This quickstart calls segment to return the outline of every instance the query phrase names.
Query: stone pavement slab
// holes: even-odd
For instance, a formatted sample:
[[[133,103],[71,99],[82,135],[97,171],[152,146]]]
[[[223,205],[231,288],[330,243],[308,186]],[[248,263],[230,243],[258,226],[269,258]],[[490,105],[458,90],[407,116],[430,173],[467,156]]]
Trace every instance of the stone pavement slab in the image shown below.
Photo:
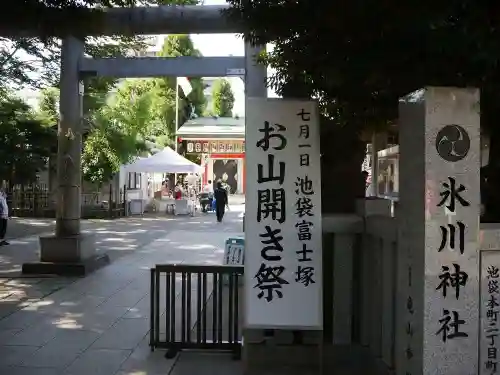
[[[168,374],[176,361],[163,358],[164,351],[151,352],[148,346],[149,318],[149,291],[150,267],[158,263],[180,263],[221,264],[226,237],[241,233],[241,209],[233,208],[222,224],[216,224],[214,215],[178,218],[171,220],[148,218],[137,218],[128,223],[120,224],[121,228],[102,227],[101,232],[109,232],[101,237],[104,244],[107,239],[121,252],[119,242],[126,248],[130,243],[137,248],[125,256],[119,257],[109,265],[84,278],[74,280],[48,295],[24,302],[25,306],[0,320],[0,374],[61,375],[100,374],[104,375],[125,374]],[[142,246],[131,234],[135,232],[153,232],[153,240]],[[44,280],[27,284],[32,288]]]
[[[155,217],[134,217],[112,220],[82,220],[82,232],[95,234],[97,251],[109,254],[112,260],[128,254],[162,236],[174,229],[178,223],[189,219],[185,217],[159,216]],[[0,277],[8,278],[21,276],[22,263],[34,262],[39,259],[39,245],[38,240],[40,235],[48,235],[54,232],[50,230],[35,235],[25,236],[10,240],[10,245],[0,247]],[[30,219],[34,224],[37,219]]]
[[[170,359],[166,359],[164,356],[165,352],[161,350],[158,350],[151,352],[148,342],[148,338],[146,337],[131,354],[127,359],[120,367],[120,369],[117,373],[117,375],[135,375],[139,374],[152,375],[161,375],[170,374],[174,365],[178,362],[178,358]]]
[[[76,359],[64,372],[64,374],[71,375],[86,375],[90,374],[97,375],[108,375],[115,374],[131,354],[132,350],[106,349],[89,349]]]
[[[32,218],[10,217],[8,223],[8,227],[6,235],[6,238],[10,240],[13,239],[22,238],[39,234],[44,233],[49,233],[53,231],[55,227],[55,220],[50,218]]]
[[[214,214],[199,215],[194,217],[150,215],[113,220],[88,220],[82,221],[82,227],[85,232],[95,233],[98,251],[108,253],[113,261],[125,255],[130,254],[157,239],[173,231],[180,230],[197,230],[209,232],[219,231],[222,227],[216,226]],[[23,262],[32,262],[37,260],[39,248],[38,235],[11,240],[11,245],[0,247],[0,318],[4,317],[34,301],[41,299],[74,282],[76,278],[55,278],[19,277]],[[50,220],[44,219],[18,219],[23,220],[24,224],[42,228],[51,228]],[[225,225],[222,231],[240,230],[241,226],[238,216],[238,205],[234,205],[236,222]],[[107,289],[108,295],[116,290],[109,290],[113,285],[106,285],[106,290],[101,290],[102,295]],[[126,298],[134,299],[137,293],[130,295]]]
[[[195,352],[182,352],[178,359],[169,375],[243,375],[243,362],[233,360],[230,355],[225,353]],[[126,373],[122,375],[134,375],[131,373]]]

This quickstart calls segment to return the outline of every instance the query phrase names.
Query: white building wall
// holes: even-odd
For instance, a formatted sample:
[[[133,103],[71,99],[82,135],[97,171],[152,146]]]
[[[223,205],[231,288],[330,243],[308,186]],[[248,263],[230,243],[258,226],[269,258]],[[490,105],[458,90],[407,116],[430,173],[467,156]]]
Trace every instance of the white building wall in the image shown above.
[[[243,159],[237,159],[237,193],[240,194],[244,191],[243,184],[243,166],[244,164]]]
[[[207,181],[210,180],[211,180],[213,184],[214,181],[214,177],[213,168],[214,159],[210,158],[209,158],[207,162]]]
[[[149,173],[141,173],[140,182],[141,180],[141,185],[140,189],[128,189],[128,179],[129,177],[123,165],[120,169],[119,175],[120,187],[127,186],[127,200],[138,199],[149,200],[151,192],[149,192],[148,185]]]

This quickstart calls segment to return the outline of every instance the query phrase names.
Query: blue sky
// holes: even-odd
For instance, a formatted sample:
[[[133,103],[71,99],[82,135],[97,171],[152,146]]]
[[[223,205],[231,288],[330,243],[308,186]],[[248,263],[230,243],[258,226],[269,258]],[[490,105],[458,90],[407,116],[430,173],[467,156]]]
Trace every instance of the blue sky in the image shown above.
[[[236,56],[244,56],[244,42],[241,36],[236,34],[193,34],[191,37],[196,48],[200,50],[203,56],[227,56],[231,55]],[[244,85],[241,79],[232,77],[228,77],[231,83],[235,96],[235,103],[233,112],[243,116],[244,114]],[[226,0],[205,0],[204,5],[222,5],[226,4]],[[277,97],[273,90],[268,90],[268,96],[273,97]],[[268,76],[273,72],[269,71],[268,70]]]
[[[236,34],[193,34],[191,37],[196,48],[199,49],[204,56],[244,56],[244,43],[242,37]],[[235,104],[233,112],[242,116],[244,113],[244,85],[241,79],[236,77],[227,77],[231,83],[235,96]],[[20,94],[34,106],[37,101],[37,93],[30,90],[22,90]],[[226,0],[205,0],[205,5],[221,5],[226,4]],[[275,93],[268,89],[268,96],[275,97]]]

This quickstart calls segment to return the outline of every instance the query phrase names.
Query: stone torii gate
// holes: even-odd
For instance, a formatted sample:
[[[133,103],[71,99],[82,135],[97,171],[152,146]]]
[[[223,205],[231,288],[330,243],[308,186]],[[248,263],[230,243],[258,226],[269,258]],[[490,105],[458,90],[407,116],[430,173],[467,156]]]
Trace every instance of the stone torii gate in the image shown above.
[[[80,230],[81,208],[81,184],[82,118],[82,80],[88,76],[129,77],[182,76],[198,77],[209,76],[214,77],[244,75],[246,96],[264,97],[268,94],[265,83],[266,67],[256,64],[255,57],[264,47],[245,45],[245,57],[155,57],[151,58],[135,57],[126,57],[93,59],[84,56],[84,40],[76,35],[158,34],[189,33],[233,33],[242,31],[237,24],[231,22],[221,13],[227,6],[159,6],[161,7],[114,8],[97,13],[93,16],[96,20],[62,37],[60,92],[60,120],[58,134],[57,176],[58,186],[56,222],[56,231],[54,236],[40,238],[40,262],[23,264],[23,273],[36,274],[83,275],[110,261],[107,255],[96,253],[94,238],[90,235],[83,235]],[[39,31],[36,25],[21,25],[18,32],[12,31],[9,35],[18,34],[36,36]]]

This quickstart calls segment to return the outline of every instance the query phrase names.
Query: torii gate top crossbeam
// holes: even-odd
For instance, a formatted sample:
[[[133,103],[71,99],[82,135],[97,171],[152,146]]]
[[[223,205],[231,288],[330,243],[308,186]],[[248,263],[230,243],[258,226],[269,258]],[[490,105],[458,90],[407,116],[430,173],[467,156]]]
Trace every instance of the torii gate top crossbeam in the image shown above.
[[[67,35],[88,36],[139,35],[168,34],[199,34],[222,33],[238,33],[243,31],[241,25],[228,19],[221,11],[228,9],[228,5],[184,6],[165,5],[167,6],[124,8],[113,8],[101,10],[80,10],[76,13],[62,10],[51,10],[44,14],[41,21],[39,17],[36,23],[30,16],[19,19],[15,18],[12,23],[8,22],[0,22],[0,36],[11,37],[19,36],[28,37],[35,37],[41,35],[63,36]],[[74,18],[75,23],[67,21]]]

